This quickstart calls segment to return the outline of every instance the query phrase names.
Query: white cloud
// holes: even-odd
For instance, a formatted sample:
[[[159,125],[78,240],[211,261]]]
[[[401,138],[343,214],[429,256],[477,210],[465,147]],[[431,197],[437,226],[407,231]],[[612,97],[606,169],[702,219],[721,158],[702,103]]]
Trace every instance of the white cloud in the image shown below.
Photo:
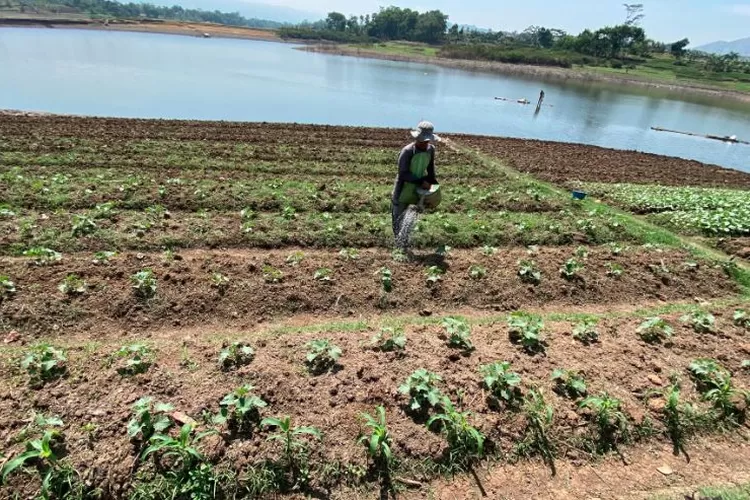
[[[733,14],[741,15],[746,16],[750,16],[750,4],[731,4],[733,5],[728,5],[725,9],[729,12]]]

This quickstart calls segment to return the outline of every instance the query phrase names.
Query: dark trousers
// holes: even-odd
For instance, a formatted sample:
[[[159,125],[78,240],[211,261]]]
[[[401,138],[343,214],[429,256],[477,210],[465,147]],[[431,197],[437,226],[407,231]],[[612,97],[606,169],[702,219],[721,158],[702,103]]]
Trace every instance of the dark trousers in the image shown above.
[[[401,222],[401,216],[408,205],[401,206],[396,202],[392,200],[391,204],[392,220],[392,226],[394,237],[397,237],[400,230]]]

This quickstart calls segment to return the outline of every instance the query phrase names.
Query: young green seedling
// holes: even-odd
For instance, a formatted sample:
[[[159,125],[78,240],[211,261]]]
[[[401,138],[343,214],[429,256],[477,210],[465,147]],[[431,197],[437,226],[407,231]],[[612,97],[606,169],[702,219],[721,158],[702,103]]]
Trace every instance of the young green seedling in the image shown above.
[[[339,258],[340,258],[346,261],[351,261],[359,259],[359,251],[354,248],[344,248],[339,251]]]
[[[232,343],[222,348],[219,355],[219,364],[222,370],[231,370],[240,368],[251,363],[254,357],[255,353],[254,349],[250,345],[240,342],[232,342]]]
[[[426,281],[430,284],[434,284],[441,280],[444,273],[444,270],[437,266],[430,266],[426,271]]]
[[[508,319],[509,331],[509,336],[512,342],[521,344],[527,352],[534,354],[545,350],[545,346],[542,331],[544,324],[541,317],[518,311],[510,314]]]
[[[468,323],[462,319],[453,317],[447,317],[442,320],[442,325],[445,329],[448,335],[448,346],[461,349],[465,351],[469,351],[475,349],[471,341],[471,329]]]
[[[260,409],[264,408],[268,405],[264,400],[252,393],[254,387],[248,384],[239,387],[224,397],[220,403],[220,413],[213,418],[215,424],[223,424],[227,423],[230,427],[240,432],[249,427],[260,422]]]
[[[585,319],[577,324],[573,329],[572,335],[574,339],[578,340],[586,346],[599,341],[599,334],[597,328],[598,320],[588,318],[590,319]]]
[[[194,468],[196,464],[203,462],[204,458],[197,448],[198,442],[209,435],[216,434],[216,430],[210,430],[199,433],[193,436],[193,429],[191,424],[184,424],[181,428],[177,438],[168,435],[160,434],[153,435],[149,440],[150,446],[144,450],[143,455],[144,461],[149,455],[160,452],[163,458],[173,458],[175,466],[179,465],[183,472],[187,472]]]
[[[64,351],[45,343],[40,343],[31,347],[21,360],[21,368],[29,374],[30,378],[30,384],[33,386],[41,386],[47,381],[57,378],[63,375],[67,371],[66,364],[67,359]]]
[[[96,231],[97,226],[93,219],[87,216],[83,215],[74,215],[72,222],[72,234],[74,237],[78,237],[90,234]]]
[[[365,425],[370,431],[370,435],[361,434],[359,440],[365,447],[367,455],[374,465],[388,475],[392,464],[393,456],[391,449],[391,439],[387,428],[385,408],[381,405],[376,408],[375,416],[365,413],[360,415],[363,420]]]
[[[442,396],[436,384],[443,381],[441,377],[424,369],[418,369],[411,374],[403,384],[397,390],[402,394],[410,396],[409,405],[409,410],[418,413],[425,413],[440,402]]]
[[[282,443],[283,456],[286,468],[292,472],[295,484],[300,465],[305,461],[307,445],[300,437],[306,436],[310,436],[318,440],[322,439],[320,431],[314,427],[300,426],[293,426],[290,417],[287,416],[282,418],[265,418],[261,423],[261,427],[275,427],[277,431],[266,439],[269,441],[278,441]]]
[[[211,285],[214,288],[218,290],[220,294],[225,293],[229,286],[230,281],[228,277],[222,274],[217,272],[213,272],[210,277]]]
[[[555,381],[555,391],[561,395],[573,399],[578,399],[587,395],[587,388],[585,380],[576,370],[557,369],[553,371],[551,378],[554,383]]]
[[[733,313],[733,321],[734,325],[745,329],[750,330],[750,314],[743,310],[737,310]]]
[[[496,247],[486,245],[481,248],[481,253],[485,256],[491,257],[492,256],[496,254],[498,250]]]
[[[380,277],[380,281],[384,292],[389,293],[392,291],[392,271],[386,267],[383,267],[379,269],[378,273]]]
[[[155,296],[157,289],[157,281],[153,272],[150,268],[146,268],[133,274],[130,278],[135,295],[139,298],[145,300],[152,298]]]
[[[519,262],[520,269],[519,267],[518,275],[522,282],[537,285],[541,282],[542,276],[541,271],[537,268],[536,263],[532,260],[523,260]]]
[[[554,456],[554,448],[548,437],[548,433],[552,426],[554,421],[554,409],[551,405],[547,404],[541,391],[537,389],[532,388],[524,400],[523,410],[526,417],[526,428],[524,440],[520,445],[521,449],[530,450],[525,453],[533,452],[540,453],[544,459],[555,473]]]
[[[265,265],[262,270],[264,279],[266,283],[278,283],[282,281],[283,277],[283,273],[279,270],[269,265]]]
[[[48,265],[58,262],[62,259],[62,254],[51,249],[39,247],[34,247],[23,252],[22,255],[33,259],[34,264],[41,266]]]
[[[147,345],[135,343],[123,346],[113,353],[110,359],[110,364],[117,363],[117,371],[121,376],[132,375],[146,372],[151,364],[153,357],[150,350]]]
[[[93,263],[98,264],[105,264],[109,262],[113,258],[117,255],[117,252],[111,251],[99,251],[94,254]]]
[[[705,311],[695,311],[691,313],[686,314],[681,317],[682,322],[690,325],[696,333],[716,333],[716,329],[715,325],[716,321],[714,316],[710,313]]]
[[[673,383],[666,391],[664,395],[665,404],[662,411],[668,434],[673,444],[673,451],[674,455],[678,455],[680,451],[684,451],[684,447],[686,436],[691,424],[690,423],[694,418],[694,410],[691,404],[681,402],[680,397],[680,388],[677,383]]]
[[[172,405],[159,402],[154,402],[152,397],[143,397],[134,403],[132,408],[133,412],[133,416],[127,425],[127,435],[132,439],[140,439],[141,442],[145,443],[156,433],[162,433],[172,425],[172,421],[167,414],[174,409]]]
[[[670,324],[664,319],[657,317],[650,317],[640,324],[636,331],[644,341],[651,343],[657,343],[667,341],[672,337],[674,331]]]
[[[579,261],[574,258],[569,258],[565,263],[560,269],[560,273],[562,277],[568,280],[571,280],[577,277],[579,273],[583,268],[583,265]]]
[[[85,293],[87,286],[86,282],[78,276],[74,274],[68,274],[58,286],[58,290],[63,293],[71,296],[75,295],[79,295]]]
[[[319,339],[308,342],[307,347],[309,351],[306,356],[306,361],[309,371],[314,374],[318,374],[332,370],[335,366],[342,353],[341,349],[326,339]]]
[[[485,267],[478,265],[471,265],[469,269],[469,274],[470,278],[476,280],[480,279],[485,278],[487,274],[487,270]]]
[[[621,277],[624,273],[624,269],[622,265],[615,263],[608,263],[607,266],[608,270],[607,271],[607,275],[617,278]]]
[[[25,451],[7,461],[0,470],[0,484],[5,483],[8,476],[18,469],[24,466],[27,462],[36,461],[42,468],[47,470],[43,480],[43,485],[43,489],[48,489],[44,485],[48,485],[58,461],[58,457],[54,449],[56,444],[62,440],[62,432],[48,428],[41,438],[33,439],[26,442]]]
[[[404,351],[407,339],[403,332],[389,327],[383,327],[378,334],[372,337],[371,344],[374,348],[385,352]]]
[[[465,464],[480,458],[484,455],[484,448],[485,436],[477,429],[470,424],[468,419],[471,413],[458,411],[447,397],[443,397],[440,403],[440,412],[433,416],[427,421],[426,426],[430,428],[437,423],[441,424],[442,431],[446,436],[450,449],[450,454],[449,458],[452,463]]]
[[[332,282],[332,273],[331,269],[327,268],[320,268],[315,271],[314,275],[314,279],[318,281],[325,282]]]
[[[606,393],[602,393],[597,396],[590,396],[579,403],[579,407],[589,409],[593,412],[598,431],[598,446],[601,451],[606,451],[615,448],[628,434],[627,418],[621,410],[621,404],[620,400],[611,397]]]
[[[304,260],[305,256],[302,251],[294,251],[287,256],[286,261],[291,267],[296,267]]]
[[[9,297],[16,293],[16,288],[14,282],[6,275],[0,275],[0,299]]]
[[[521,378],[517,373],[510,371],[511,366],[509,362],[496,362],[491,364],[480,367],[480,372],[483,377],[483,381],[485,386],[497,400],[501,400],[507,404],[512,406],[517,404],[522,398],[522,393],[520,388]]]

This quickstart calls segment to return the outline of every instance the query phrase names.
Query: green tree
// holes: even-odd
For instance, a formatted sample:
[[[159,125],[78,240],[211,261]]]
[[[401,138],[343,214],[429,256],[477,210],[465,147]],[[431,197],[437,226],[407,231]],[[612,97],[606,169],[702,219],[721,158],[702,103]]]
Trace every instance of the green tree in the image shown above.
[[[347,20],[344,14],[337,12],[330,12],[325,20],[326,28],[330,30],[337,31],[345,31],[347,24]]]
[[[677,59],[681,59],[685,54],[685,49],[690,43],[689,38],[685,38],[670,45],[670,50],[671,54]]]

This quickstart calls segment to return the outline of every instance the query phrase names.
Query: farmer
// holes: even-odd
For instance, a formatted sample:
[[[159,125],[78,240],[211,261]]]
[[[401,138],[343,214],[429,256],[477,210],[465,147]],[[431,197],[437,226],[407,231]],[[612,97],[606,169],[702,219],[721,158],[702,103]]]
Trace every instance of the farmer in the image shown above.
[[[421,121],[411,133],[414,141],[403,148],[400,153],[398,161],[398,172],[392,193],[391,207],[392,211],[392,225],[394,237],[398,236],[401,224],[401,217],[408,206],[419,202],[419,197],[417,193],[417,188],[430,189],[433,184],[437,184],[434,161],[435,147],[431,143],[441,140],[438,136],[434,134],[434,127],[432,123],[427,121]]]

